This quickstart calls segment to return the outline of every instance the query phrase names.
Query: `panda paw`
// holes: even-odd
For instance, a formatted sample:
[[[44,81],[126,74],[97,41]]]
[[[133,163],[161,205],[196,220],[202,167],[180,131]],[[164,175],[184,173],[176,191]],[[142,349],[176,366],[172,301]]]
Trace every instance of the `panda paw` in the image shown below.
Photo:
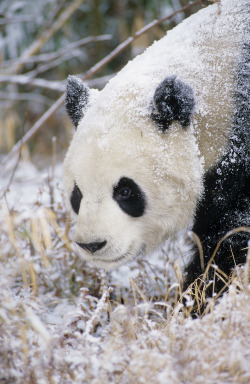
[[[152,104],[152,108],[151,117],[158,125],[163,132],[167,130],[173,121],[179,121],[183,128],[187,127],[190,123],[191,117],[193,113],[195,102],[193,91],[191,87],[178,79],[176,76],[167,77],[167,78],[159,84],[155,91]]]

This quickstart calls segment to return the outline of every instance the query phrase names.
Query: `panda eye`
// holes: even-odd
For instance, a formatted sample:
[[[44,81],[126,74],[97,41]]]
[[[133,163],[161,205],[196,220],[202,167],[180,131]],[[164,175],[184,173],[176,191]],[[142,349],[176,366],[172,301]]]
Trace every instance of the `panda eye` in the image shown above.
[[[77,215],[79,212],[81,200],[83,195],[82,194],[79,188],[75,182],[74,188],[71,195],[70,200],[72,208]]]
[[[121,188],[118,193],[118,195],[117,193],[118,197],[122,199],[122,200],[126,200],[130,198],[132,194],[132,192],[130,188],[128,187],[123,187],[125,188]]]
[[[146,207],[146,200],[145,195],[139,186],[131,179],[126,177],[122,177],[119,181],[117,185],[113,189],[113,198],[117,203],[122,210],[130,216],[135,217],[139,217],[143,215]]]

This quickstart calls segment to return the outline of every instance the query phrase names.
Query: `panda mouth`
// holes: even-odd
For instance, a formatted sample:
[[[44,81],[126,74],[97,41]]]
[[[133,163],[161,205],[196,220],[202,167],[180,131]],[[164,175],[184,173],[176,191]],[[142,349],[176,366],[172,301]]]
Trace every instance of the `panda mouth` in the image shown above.
[[[122,254],[119,255],[119,252],[112,252],[112,248],[110,246],[110,249],[105,252],[106,257],[105,258],[104,254],[100,255],[91,255],[85,251],[81,250],[80,249],[80,253],[85,260],[101,268],[106,268],[110,269],[115,268],[119,266],[121,266],[136,260],[144,254],[145,254],[146,247],[146,243],[142,243],[141,246],[138,247],[137,248],[133,242],[128,248],[127,251]],[[109,254],[111,257],[115,254],[120,256],[113,257],[112,259],[108,259]],[[79,252],[79,247],[77,247],[77,252]]]
[[[131,252],[133,249],[133,245],[129,247],[128,251],[125,253],[113,259],[109,259],[109,260],[101,258],[96,259],[96,261],[98,261],[102,262],[106,264],[113,263],[117,263],[125,259],[125,261],[130,261],[134,259],[135,260],[141,255],[145,252],[146,245],[144,244],[142,244],[142,245],[137,252]]]

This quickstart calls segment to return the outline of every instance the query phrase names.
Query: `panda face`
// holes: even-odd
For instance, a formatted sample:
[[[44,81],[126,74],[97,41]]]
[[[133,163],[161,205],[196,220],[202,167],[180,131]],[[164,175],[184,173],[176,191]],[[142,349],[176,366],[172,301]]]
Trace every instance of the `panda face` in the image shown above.
[[[149,103],[145,102],[145,112],[135,115],[135,111],[127,107],[120,108],[120,99],[115,97],[111,107],[105,103],[106,97],[104,89],[92,105],[90,105],[78,125],[64,162],[64,176],[69,205],[74,213],[76,224],[74,239],[77,251],[81,257],[97,266],[107,269],[114,268],[138,257],[150,253],[166,239],[188,225],[193,213],[202,188],[202,169],[194,137],[190,129],[184,129],[178,122],[171,124],[171,128],[165,133],[158,129],[148,110]],[[129,99],[132,104],[137,95],[129,95]],[[103,117],[97,119],[98,114]],[[108,91],[110,101],[110,91]]]
[[[65,163],[65,178],[68,189],[69,202],[73,211],[76,222],[75,240],[78,253],[85,259],[100,267],[109,268],[122,264],[126,261],[131,259],[144,252],[145,246],[143,239],[143,229],[147,214],[148,203],[147,192],[143,180],[139,178],[128,168],[126,173],[121,164],[121,159],[114,162],[107,158],[107,152],[96,149],[84,147],[82,152],[76,155],[75,151],[68,154]],[[80,171],[74,164],[83,164]]]
[[[146,203],[145,195],[137,184],[131,179],[123,176],[113,187],[112,194],[113,199],[125,214],[133,218],[138,218],[144,215],[145,211]],[[89,243],[83,243],[81,233],[79,239],[76,243],[83,251],[93,255],[91,259],[92,262],[100,264],[100,262],[103,264],[113,262],[117,263],[119,261],[129,257],[129,255],[132,249],[131,247],[122,254],[111,261],[108,257],[104,257],[109,249],[111,242],[107,240],[104,236],[109,237],[108,235],[109,231],[105,227],[105,235],[92,241]],[[72,208],[77,215],[79,215],[79,213],[83,197],[82,193],[76,183],[75,184],[71,196],[70,201]],[[115,213],[115,206],[112,207],[112,202],[109,196],[107,194],[107,203],[104,198],[99,200],[99,209],[94,210],[92,205],[92,214],[94,213],[99,216],[99,222],[101,222],[100,215],[102,211],[102,205],[109,207],[109,210],[113,210]],[[84,200],[82,204],[87,204]],[[103,253],[100,252],[103,247]],[[80,214],[82,215],[83,208]],[[103,233],[100,229],[100,234]],[[135,252],[133,249],[133,256]]]
[[[75,213],[77,223],[75,235],[75,241],[77,245],[77,250],[83,258],[91,262],[100,267],[109,268],[113,265],[123,264],[125,260],[133,258],[143,251],[144,247],[143,242],[138,242],[137,239],[142,237],[143,217],[145,213],[146,202],[145,195],[142,190],[131,178],[125,177],[118,178],[109,181],[105,188],[101,181],[94,181],[93,185],[89,179],[86,186],[82,185],[81,190],[75,182],[70,198],[70,202]]]

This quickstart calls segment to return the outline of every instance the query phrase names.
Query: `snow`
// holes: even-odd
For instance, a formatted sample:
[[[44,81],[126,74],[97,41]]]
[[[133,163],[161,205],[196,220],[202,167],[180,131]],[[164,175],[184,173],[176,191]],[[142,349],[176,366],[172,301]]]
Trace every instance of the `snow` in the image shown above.
[[[247,15],[246,9],[247,1],[240,1],[234,0],[230,2],[225,2],[207,8],[180,24],[173,30],[168,32],[164,38],[156,42],[143,53],[130,62],[110,81],[97,97],[96,108],[93,104],[93,112],[87,111],[83,124],[78,127],[87,138],[89,129],[95,124],[100,149],[107,148],[112,145],[109,135],[123,135],[121,131],[132,129],[137,125],[142,125],[142,119],[148,116],[148,102],[152,99],[153,93],[159,83],[168,76],[176,75],[187,84],[191,86],[195,93],[196,105],[195,117],[193,121],[193,129],[202,155],[206,154],[205,161],[207,168],[216,155],[220,155],[225,142],[225,134],[228,130],[230,112],[232,108],[232,87],[234,83],[235,68],[240,54],[239,49],[246,33]],[[102,121],[94,124],[90,120],[97,115],[102,115]],[[127,123],[127,129],[119,123],[123,118]],[[145,129],[141,128],[143,135],[147,135],[147,123]],[[206,124],[207,129],[200,131],[201,124]],[[211,134],[215,129],[217,140]]]
[[[49,188],[45,189],[46,172],[41,174],[32,164],[21,162],[6,197],[9,206],[14,208],[14,215],[10,213],[8,225],[1,213],[1,225],[3,230],[1,234],[0,305],[0,378],[6,382],[19,384],[31,381],[38,384],[57,383],[133,383],[200,383],[249,382],[250,374],[249,360],[250,356],[250,299],[249,280],[247,269],[239,269],[237,276],[228,292],[216,306],[211,299],[210,305],[211,312],[195,320],[185,316],[182,304],[176,306],[174,313],[172,300],[164,301],[163,297],[167,291],[172,292],[179,286],[175,279],[176,255],[178,248],[188,248],[183,237],[174,245],[166,244],[164,252],[157,250],[152,259],[128,265],[107,274],[79,261],[53,233],[45,210],[50,208]],[[47,222],[46,236],[51,238],[52,250],[43,247],[42,229],[40,235],[42,251],[40,247],[33,249],[23,234],[32,230],[28,224],[32,218],[42,218]],[[54,207],[62,203],[61,166],[57,165],[55,173]],[[56,218],[60,227],[66,215],[65,208],[56,211]],[[8,240],[9,225],[14,228],[15,242],[10,244]],[[38,191],[42,191],[39,206],[35,205]],[[5,202],[1,200],[1,212],[6,211]],[[3,180],[3,185],[7,184],[10,172]],[[187,297],[188,305],[192,304],[191,298]],[[46,257],[48,262],[46,268],[43,261]],[[123,298],[124,304],[119,303],[119,297]],[[14,200],[18,191],[18,201]],[[27,200],[26,190],[30,194]],[[32,265],[34,269],[32,279]]]
[[[26,383],[45,384],[117,383],[121,384],[140,383],[176,384],[185,383],[250,383],[250,288],[249,279],[250,253],[246,265],[238,269],[227,293],[219,300],[210,299],[207,314],[194,320],[185,311],[181,303],[174,306],[175,291],[179,288],[178,280],[180,268],[187,261],[183,256],[189,248],[183,235],[173,243],[167,243],[147,260],[141,260],[107,273],[81,261],[73,252],[68,239],[68,226],[71,220],[66,208],[62,182],[62,165],[56,166],[52,180],[50,171],[39,171],[29,162],[20,162],[10,185],[10,177],[16,161],[1,170],[1,193],[6,192],[0,203],[0,382],[20,384]],[[188,309],[192,304],[192,298],[187,296]],[[145,113],[142,107],[141,114]]]

